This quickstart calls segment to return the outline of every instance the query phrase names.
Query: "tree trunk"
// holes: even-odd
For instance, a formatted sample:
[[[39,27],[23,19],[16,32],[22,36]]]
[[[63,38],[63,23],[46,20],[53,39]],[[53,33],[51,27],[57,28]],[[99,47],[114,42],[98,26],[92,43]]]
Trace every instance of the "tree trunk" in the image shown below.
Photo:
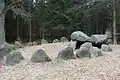
[[[19,19],[19,16],[17,16],[17,40],[19,41],[20,40],[19,31],[19,21],[18,23]]]
[[[29,32],[30,32],[29,37],[30,35],[29,42],[33,41],[32,40],[32,22],[31,21],[33,20],[30,19]],[[30,6],[30,16],[32,16],[31,12],[31,8]],[[31,7],[32,4],[31,0],[29,5],[30,5]]]
[[[1,12],[4,8],[4,0],[0,3],[0,49],[4,48],[5,37],[4,24],[4,14],[1,13]]]
[[[116,5],[115,7],[116,3],[116,0],[113,0],[113,32],[114,44],[115,46],[117,44],[116,35]]]

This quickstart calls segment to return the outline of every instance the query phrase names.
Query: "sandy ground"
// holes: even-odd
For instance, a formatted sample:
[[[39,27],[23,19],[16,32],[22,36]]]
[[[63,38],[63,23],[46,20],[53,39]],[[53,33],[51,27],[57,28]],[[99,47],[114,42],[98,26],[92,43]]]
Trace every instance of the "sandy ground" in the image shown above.
[[[86,58],[82,59],[74,59],[65,61],[63,60],[58,60],[55,58],[59,52],[61,50],[67,47],[68,43],[56,43],[52,44],[46,44],[39,46],[27,47],[23,49],[19,49],[18,51],[22,52],[23,57],[24,55],[25,60],[21,61],[20,64],[13,66],[6,66],[2,67],[4,68],[3,72],[0,73],[0,80],[120,80],[120,45],[116,46],[112,45],[111,47],[112,47],[114,51],[112,52],[105,52],[103,56],[90,59]],[[51,62],[41,63],[31,63],[30,60],[31,57],[34,52],[38,49],[40,49],[40,48],[46,51],[46,52],[52,59],[52,61]]]

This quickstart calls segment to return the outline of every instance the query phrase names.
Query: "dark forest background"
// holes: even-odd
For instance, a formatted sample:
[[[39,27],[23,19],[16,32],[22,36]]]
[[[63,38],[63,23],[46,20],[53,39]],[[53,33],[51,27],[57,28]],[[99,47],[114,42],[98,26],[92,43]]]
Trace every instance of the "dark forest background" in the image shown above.
[[[82,31],[88,35],[97,34],[105,34],[105,32],[108,28],[112,33],[113,31],[113,1],[115,0],[35,0],[37,1],[29,0],[22,0],[15,4],[14,7],[13,7],[6,11],[5,18],[5,26],[6,38],[7,42],[11,42],[16,41],[19,37],[23,42],[34,41],[39,40],[44,38],[50,42],[54,39],[58,38],[59,39],[63,36],[68,38],[69,40],[70,34],[74,31],[78,30]],[[118,0],[116,0],[116,6],[117,26],[117,33],[119,33],[120,31],[120,1]],[[7,6],[14,3],[17,0],[5,0],[5,6]],[[119,37],[117,37],[117,40],[119,40]]]

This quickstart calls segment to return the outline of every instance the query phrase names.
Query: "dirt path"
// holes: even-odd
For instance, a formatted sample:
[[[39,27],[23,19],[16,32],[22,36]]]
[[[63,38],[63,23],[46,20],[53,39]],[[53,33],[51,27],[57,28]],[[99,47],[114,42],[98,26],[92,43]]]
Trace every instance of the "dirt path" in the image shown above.
[[[58,43],[54,44],[46,44],[41,46],[27,47],[23,49],[18,50],[21,51],[23,56],[25,57],[25,60],[21,61],[18,65],[10,67],[5,67],[5,72],[1,73],[0,74],[0,80],[120,80],[120,46],[112,46],[113,50],[114,50],[113,52],[105,53],[104,52],[104,56],[99,57],[91,59],[83,58],[85,59],[78,59],[63,61],[56,60],[55,58],[60,50],[65,49],[63,48],[67,47],[68,43]],[[31,57],[34,52],[40,48],[41,48],[45,50],[48,55],[52,58],[52,62],[42,63],[31,63],[30,60]]]

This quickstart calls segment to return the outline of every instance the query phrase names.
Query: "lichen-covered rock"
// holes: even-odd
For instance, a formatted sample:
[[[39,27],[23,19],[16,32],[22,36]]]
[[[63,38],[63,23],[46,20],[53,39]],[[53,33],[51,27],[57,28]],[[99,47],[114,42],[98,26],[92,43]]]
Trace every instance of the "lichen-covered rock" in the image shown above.
[[[72,48],[70,47],[65,48],[64,50],[60,51],[57,57],[58,59],[62,59],[66,60],[71,59],[75,59],[75,56]]]
[[[35,62],[33,63],[40,62],[47,62],[51,61],[50,57],[48,56],[44,50],[40,49],[38,50],[33,54],[31,58],[31,62]]]
[[[100,49],[96,47],[91,47],[89,51],[90,51],[91,55],[91,57],[97,57],[102,56],[102,53]]]
[[[68,45],[68,47],[71,47],[74,51],[76,49],[77,41],[73,41],[71,40]]]
[[[41,39],[41,44],[48,44],[48,41],[44,39]]]
[[[92,41],[91,38],[84,33],[80,31],[76,31],[72,33],[71,36],[71,40],[73,40],[85,42],[86,41],[91,42]]]
[[[63,42],[68,42],[68,39],[65,37],[61,37],[60,41]]]
[[[24,58],[20,52],[13,52],[9,53],[6,57],[6,64],[8,65],[12,65],[19,64],[21,59],[22,61]]]
[[[107,45],[106,44],[102,44],[101,50],[106,52],[110,52],[113,51],[112,48],[111,48]]]
[[[90,51],[89,51],[92,46],[92,43],[88,42],[87,42],[83,44],[82,44],[79,50],[77,51],[76,56],[78,58],[88,57],[89,59],[91,56]]]
[[[60,41],[58,39],[54,39],[52,43],[58,43]]]

